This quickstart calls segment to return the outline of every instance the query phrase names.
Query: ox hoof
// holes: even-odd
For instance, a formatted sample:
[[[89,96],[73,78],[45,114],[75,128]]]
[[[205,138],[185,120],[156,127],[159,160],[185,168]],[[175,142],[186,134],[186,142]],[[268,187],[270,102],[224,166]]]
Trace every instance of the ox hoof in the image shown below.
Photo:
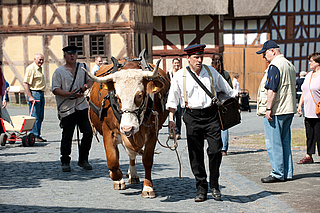
[[[143,190],[141,196],[144,198],[154,198],[156,197],[155,193],[153,189],[153,187],[147,186],[145,185],[143,188]]]
[[[154,191],[143,191],[141,195],[141,197],[146,198],[155,198],[156,196]]]
[[[114,184],[114,190],[125,190],[125,184],[123,180],[123,179],[120,181],[115,181]]]
[[[131,184],[139,184],[140,183],[140,179],[138,177],[136,178],[131,178],[127,181]]]

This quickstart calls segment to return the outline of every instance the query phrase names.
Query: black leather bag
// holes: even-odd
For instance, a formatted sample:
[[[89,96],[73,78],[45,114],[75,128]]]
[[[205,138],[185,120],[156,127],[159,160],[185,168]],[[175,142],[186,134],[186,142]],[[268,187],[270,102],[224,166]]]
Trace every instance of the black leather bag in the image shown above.
[[[235,98],[230,97],[222,102],[218,103],[218,111],[220,119],[221,127],[222,130],[225,130],[230,128],[240,123],[241,123],[240,108],[239,104],[237,99]]]
[[[240,111],[240,107],[237,99],[232,97],[230,97],[223,93],[218,93],[218,98],[215,97],[202,83],[195,75],[190,69],[188,66],[187,69],[191,75],[194,79],[206,93],[212,100],[213,104],[217,104],[218,108],[218,112],[220,119],[221,129],[224,130],[228,129],[240,123],[241,121]]]

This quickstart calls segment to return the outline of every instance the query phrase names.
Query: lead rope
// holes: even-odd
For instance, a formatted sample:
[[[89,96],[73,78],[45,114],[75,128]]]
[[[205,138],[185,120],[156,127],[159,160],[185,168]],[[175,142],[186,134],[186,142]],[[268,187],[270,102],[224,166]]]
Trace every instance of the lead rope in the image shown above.
[[[175,132],[171,127],[170,131],[173,135],[174,140],[174,144],[171,146],[169,145],[170,135],[170,133],[167,140],[166,141],[166,145],[163,145],[160,141],[158,137],[158,112],[152,110],[152,112],[155,117],[155,124],[156,134],[157,140],[161,147],[167,148],[171,150],[171,151],[175,151],[179,165],[179,177],[181,180],[181,163],[179,155],[177,150],[178,146],[177,140],[176,137]],[[168,125],[164,125],[162,126],[166,126]]]

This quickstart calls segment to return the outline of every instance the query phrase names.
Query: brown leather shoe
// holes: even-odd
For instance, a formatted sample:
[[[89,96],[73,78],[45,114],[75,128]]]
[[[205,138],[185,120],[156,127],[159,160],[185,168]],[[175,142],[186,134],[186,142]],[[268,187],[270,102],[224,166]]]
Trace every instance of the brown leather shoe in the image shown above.
[[[39,138],[35,138],[35,142],[47,142],[47,140],[41,137],[37,137]]]
[[[304,158],[297,162],[297,164],[309,164],[314,163],[313,159],[311,158],[304,157]]]

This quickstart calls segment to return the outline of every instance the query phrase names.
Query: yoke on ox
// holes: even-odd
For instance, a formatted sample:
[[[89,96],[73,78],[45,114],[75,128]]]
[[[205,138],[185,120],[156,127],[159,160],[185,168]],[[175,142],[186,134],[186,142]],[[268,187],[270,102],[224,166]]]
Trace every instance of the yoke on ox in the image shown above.
[[[146,62],[143,56],[144,50],[138,58],[130,59],[123,61],[118,61],[113,58],[113,65],[102,66],[96,75],[101,77],[94,76],[87,71],[88,75],[95,81],[90,94],[90,109],[89,114],[92,124],[103,137],[104,144],[110,176],[114,183],[114,189],[125,189],[125,184],[123,179],[123,175],[119,168],[119,151],[117,145],[121,142],[130,158],[130,164],[128,172],[129,179],[128,183],[135,184],[140,183],[135,166],[136,155],[144,148],[142,156],[142,160],[145,171],[145,179],[141,196],[147,198],[154,198],[155,194],[153,187],[151,176],[151,171],[153,163],[154,151],[157,140],[158,132],[168,115],[168,113],[165,109],[166,96],[169,90],[170,84],[165,72],[158,67],[160,59],[155,66]]]

